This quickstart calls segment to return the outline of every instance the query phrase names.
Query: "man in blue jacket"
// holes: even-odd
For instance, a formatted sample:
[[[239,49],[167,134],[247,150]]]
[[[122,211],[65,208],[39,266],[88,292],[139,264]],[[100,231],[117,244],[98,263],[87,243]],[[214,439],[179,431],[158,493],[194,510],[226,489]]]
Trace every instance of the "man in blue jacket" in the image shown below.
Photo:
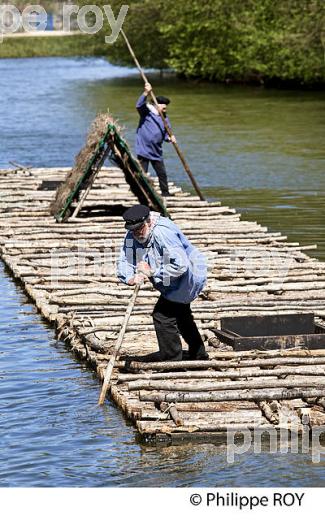
[[[208,359],[203,341],[192,316],[190,304],[200,293],[206,281],[207,270],[205,259],[202,253],[192,245],[182,232],[170,219],[163,217],[158,213],[150,211],[148,207],[141,205],[136,205],[126,211],[123,216],[127,231],[121,251],[118,266],[118,276],[121,281],[131,286],[142,283],[148,279],[161,294],[153,310],[153,319],[159,346],[159,359],[163,361],[168,360],[182,360],[182,347],[179,332],[189,347],[189,359],[194,360]]]
[[[155,106],[147,102],[147,98],[152,89],[150,82],[145,84],[145,88],[143,93],[138,100],[136,106],[140,116],[139,124],[137,129],[136,144],[135,148],[138,159],[146,173],[148,169],[150,161],[158,177],[161,192],[162,196],[170,196],[168,185],[167,175],[165,165],[163,159],[163,154],[162,145],[164,141],[171,142],[176,142],[175,135],[170,138],[166,130],[161,116]],[[157,100],[160,111],[164,114],[167,123],[170,128],[170,122],[167,116],[167,105],[171,102],[166,96],[157,96]]]

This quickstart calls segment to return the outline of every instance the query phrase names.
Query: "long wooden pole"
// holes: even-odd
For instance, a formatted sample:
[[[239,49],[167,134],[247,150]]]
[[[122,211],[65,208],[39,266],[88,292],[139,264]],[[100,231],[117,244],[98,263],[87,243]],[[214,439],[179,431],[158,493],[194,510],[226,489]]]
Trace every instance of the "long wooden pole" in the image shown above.
[[[196,181],[184,156],[177,143],[172,141],[172,143],[182,163],[185,170],[188,175],[197,194],[201,200],[206,200],[201,191]],[[148,80],[137,58],[123,29],[121,29],[121,33],[125,41],[131,55],[139,71],[144,83],[148,83]],[[152,89],[150,93],[156,107],[158,110],[164,124],[166,130],[170,138],[173,136],[173,132],[169,126],[163,113],[159,108],[157,99]]]
[[[104,380],[98,403],[99,405],[103,405],[105,400],[106,394],[109,388],[112,373],[117,356],[123,341],[124,336],[128,323],[131,314],[141,285],[136,285],[132,296],[127,308],[124,318],[122,326],[119,333],[113,354],[111,356],[105,372]]]

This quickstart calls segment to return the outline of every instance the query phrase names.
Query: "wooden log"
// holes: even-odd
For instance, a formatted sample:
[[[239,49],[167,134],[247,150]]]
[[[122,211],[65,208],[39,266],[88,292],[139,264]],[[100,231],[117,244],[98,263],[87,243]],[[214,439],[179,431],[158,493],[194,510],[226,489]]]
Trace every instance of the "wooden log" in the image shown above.
[[[195,402],[181,403],[179,402],[175,404],[176,407],[179,412],[228,412],[241,411],[258,410],[258,406],[255,402],[251,401],[230,401],[228,402]]]
[[[264,278],[252,277],[248,279],[246,277],[245,279],[227,280],[225,284],[218,282],[218,287],[224,286],[227,287],[239,287],[252,284],[252,280],[255,281],[254,285],[285,284],[292,282],[298,284],[302,282],[323,282],[325,279],[325,275],[307,275],[299,275],[289,277],[287,276],[279,277],[273,276],[275,277]],[[215,289],[217,286],[212,284],[211,287]]]
[[[321,406],[325,409],[325,396],[324,398],[322,397],[320,398],[319,398],[316,400],[317,404]]]
[[[211,424],[216,425],[245,423],[252,424],[252,423],[259,424],[268,424],[267,419],[263,415],[261,410],[258,407],[257,409],[228,411],[214,412],[215,411],[203,412],[198,411],[184,412],[180,412],[179,416],[181,417],[183,425],[202,424]]]
[[[303,283],[291,283],[267,284],[262,286],[256,285],[238,286],[232,286],[228,287],[224,285],[220,285],[212,284],[207,289],[214,292],[226,292],[228,293],[233,292],[238,293],[257,292],[261,292],[268,291],[266,292],[289,291],[305,291],[315,289],[325,289],[325,282],[310,283],[307,282]]]
[[[265,401],[259,401],[258,404],[263,413],[269,422],[273,424],[278,424],[279,422],[278,404],[277,401],[273,401],[269,402]]]
[[[325,417],[324,408],[322,411],[317,409],[313,407],[309,411],[309,424],[311,428],[315,428],[316,427],[325,425]]]
[[[234,379],[252,377],[265,377],[269,376],[276,377],[290,375],[302,375],[325,376],[325,365],[323,366],[310,366],[306,367],[302,366],[296,367],[274,368],[266,370],[256,369],[248,369],[227,370],[219,372],[211,370],[207,371],[190,371],[182,373],[178,372],[170,372],[166,373],[162,372],[155,373],[133,374],[119,374],[118,379],[118,383],[132,382],[136,382],[140,379],[143,381],[172,380],[176,379],[179,380],[194,379],[198,380],[203,379],[221,379],[230,378]]]
[[[197,434],[205,432],[228,432],[232,431],[236,432],[247,431],[247,429],[252,429],[256,432],[273,432],[278,430],[278,427],[273,425],[263,423],[257,424],[253,422],[250,424],[245,423],[229,424],[222,424],[224,425],[217,424],[213,425],[209,424],[195,424],[183,426],[177,426],[171,421],[166,421],[162,424],[160,424],[156,421],[141,421],[141,420],[136,423],[138,429],[141,434],[152,435],[160,433],[166,433],[170,434],[176,432],[190,433],[192,438],[196,436]]]
[[[187,368],[190,369],[201,369],[216,368],[214,369],[228,368],[262,366],[291,365],[298,365],[302,364],[309,365],[321,365],[325,364],[325,358],[320,356],[308,357],[284,357],[279,357],[267,359],[263,358],[259,359],[245,359],[234,361],[211,360],[207,361],[186,361],[170,362],[148,363],[131,362],[130,367],[133,370],[175,370]],[[118,361],[116,365],[117,368],[125,368],[125,362]]]
[[[202,382],[196,381],[192,383],[178,381],[174,382],[143,380],[135,381],[128,383],[128,387],[129,391],[140,390],[158,390],[180,392],[211,392],[221,390],[232,390],[273,388],[293,388],[299,386],[301,388],[322,388],[325,396],[325,377],[320,376],[300,377],[298,382],[296,378],[287,377],[283,379],[272,378],[270,373],[270,378],[260,377],[252,379],[237,381]]]
[[[140,391],[139,396],[140,401],[146,401],[159,403],[164,401],[169,402],[210,402],[242,400],[252,400],[256,401],[290,399],[310,397],[323,397],[325,394],[325,388],[320,389],[300,388],[283,388],[255,389],[238,391],[234,390],[210,392],[192,392],[188,393],[182,392],[152,392]]]
[[[161,403],[160,405],[160,409],[164,412],[166,413],[168,410],[169,415],[176,425],[177,426],[182,426],[184,423],[180,416],[176,407],[174,403],[169,404],[165,403]]]

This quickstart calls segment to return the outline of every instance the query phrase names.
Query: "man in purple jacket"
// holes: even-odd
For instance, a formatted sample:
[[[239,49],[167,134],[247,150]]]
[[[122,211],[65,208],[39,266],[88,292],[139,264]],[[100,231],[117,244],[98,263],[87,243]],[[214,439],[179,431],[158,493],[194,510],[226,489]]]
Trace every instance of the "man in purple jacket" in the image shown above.
[[[145,88],[143,93],[137,101],[136,107],[140,115],[140,121],[137,129],[136,146],[136,152],[138,159],[146,173],[148,170],[149,163],[150,161],[158,177],[162,196],[170,196],[165,165],[163,159],[162,145],[164,141],[169,142],[176,142],[175,135],[170,138],[166,130],[162,119],[157,109],[154,105],[147,103],[147,98],[152,89],[150,82],[145,84]],[[157,96],[157,100],[159,108],[163,113],[166,119],[168,125],[170,128],[170,122],[166,114],[167,105],[171,102],[169,99],[163,96]]]

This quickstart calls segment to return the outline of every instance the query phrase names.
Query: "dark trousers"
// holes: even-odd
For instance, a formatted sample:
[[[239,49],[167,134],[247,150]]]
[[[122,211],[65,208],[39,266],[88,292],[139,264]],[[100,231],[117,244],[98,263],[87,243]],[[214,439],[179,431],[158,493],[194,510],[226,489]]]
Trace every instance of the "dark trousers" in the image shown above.
[[[150,160],[141,156],[138,156],[138,159],[141,165],[145,172],[148,172],[149,162],[151,163],[157,175],[159,182],[160,189],[163,196],[167,196],[169,193],[168,185],[167,176],[165,165],[163,159],[159,160]]]
[[[192,359],[202,358],[206,354],[203,341],[195,323],[190,306],[190,304],[183,304],[170,301],[160,296],[156,304],[152,315],[156,332],[161,357],[162,361],[167,360],[177,361],[182,359],[182,346],[179,334],[180,333],[189,347],[189,358]]]

